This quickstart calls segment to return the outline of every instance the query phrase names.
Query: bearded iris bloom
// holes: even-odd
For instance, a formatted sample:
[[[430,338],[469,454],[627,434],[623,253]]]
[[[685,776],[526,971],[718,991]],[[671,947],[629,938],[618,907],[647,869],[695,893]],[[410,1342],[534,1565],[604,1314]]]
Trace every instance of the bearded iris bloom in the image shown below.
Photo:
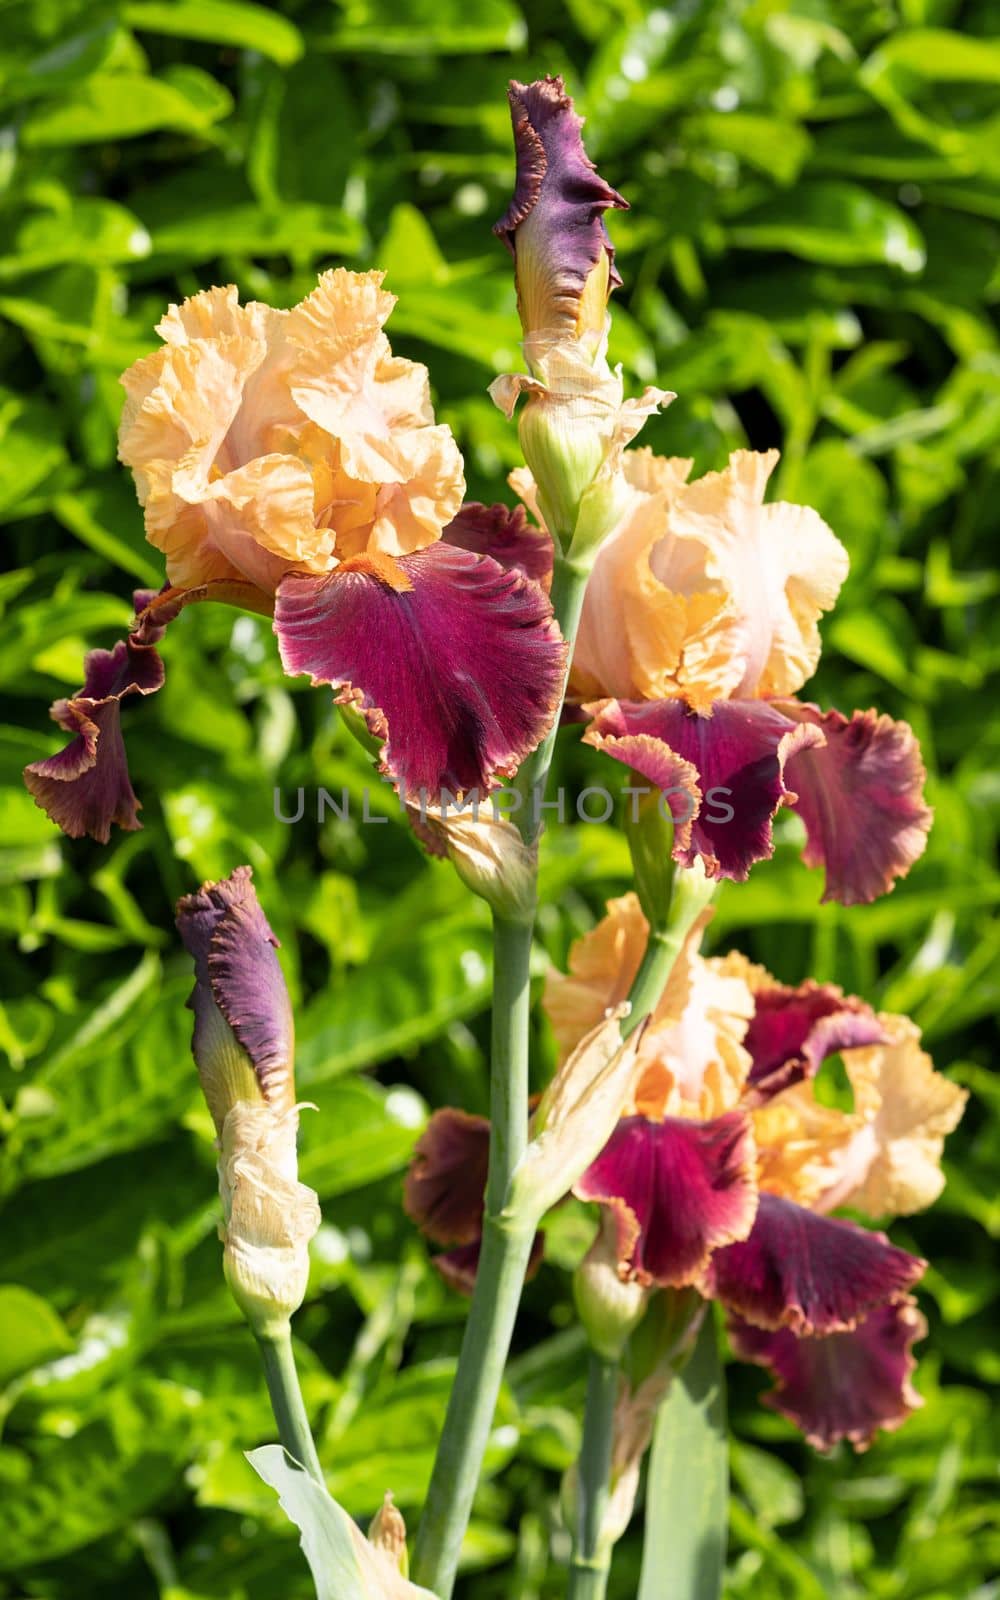
[[[620,515],[598,551],[588,585],[571,668],[570,696],[587,725],[584,740],[630,768],[648,788],[666,795],[674,821],[673,858],[685,868],[699,860],[710,877],[744,881],[755,863],[773,854],[772,822],[781,805],[794,809],[806,827],[806,865],[825,867],[825,899],[850,904],[870,901],[891,889],[923,851],[933,814],[922,796],[926,773],[910,726],[871,709],[846,716],[794,697],[820,661],[819,618],[832,607],[849,568],[846,551],[817,513],[806,506],[763,501],[778,452],[736,451],[724,470],[687,483],[692,463],[636,448],[622,455]],[[496,509],[478,511],[479,548],[520,566],[522,556]],[[531,472],[512,472],[511,484],[544,527],[544,510]],[[541,545],[529,547],[532,572],[542,573]]]
[[[447,529],[463,505],[463,463],[449,428],[434,421],[425,367],[393,355],[383,328],[394,303],[379,273],[325,272],[312,294],[289,312],[239,302],[235,288],[211,289],[171,308],[158,327],[164,346],[128,370],[118,452],[135,477],[149,539],[166,557],[167,585],[159,595],[137,595],[138,618],[129,640],[88,657],[83,688],[52,713],[73,739],[64,751],[27,769],[26,780],[36,799],[67,833],[106,840],[111,826],[139,827],[120,731],[121,701],[155,692],[164,676],[155,645],[182,608],[195,601],[217,599],[271,616],[285,671],[333,686],[340,701],[358,706],[383,749],[383,766],[404,794],[489,788],[498,774],[510,775],[552,722],[566,654],[545,595],[535,582],[447,540]]]
[[[782,985],[738,954],[708,961],[698,952],[698,927],[673,970],[642,1038],[632,1096],[602,1152],[573,1187],[578,1198],[597,1202],[613,1235],[619,1276],[646,1289],[690,1289],[724,1304],[736,1353],[771,1368],[779,1382],[769,1400],[823,1449],[844,1437],[862,1449],[877,1429],[897,1427],[918,1401],[910,1384],[911,1346],[924,1330],[911,1291],[926,1267],[878,1232],[828,1213],[840,1205],[881,1218],[927,1205],[939,1192],[942,1139],[961,1117],[966,1095],[934,1071],[907,1019],[883,1016],[829,984]],[[610,903],[607,916],[571,953],[569,974],[551,973],[544,1002],[561,1048],[569,1052],[593,1016],[631,986],[645,946],[648,927],[635,895]],[[835,1110],[815,1099],[815,1081],[825,1058],[839,1051],[855,1093],[852,1111]]]

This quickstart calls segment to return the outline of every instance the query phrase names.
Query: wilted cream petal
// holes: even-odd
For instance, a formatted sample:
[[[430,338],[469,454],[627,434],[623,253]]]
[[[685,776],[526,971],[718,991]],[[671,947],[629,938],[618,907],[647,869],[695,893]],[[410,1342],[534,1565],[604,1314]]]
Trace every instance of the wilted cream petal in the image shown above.
[[[880,1015],[890,1043],[844,1051],[843,1058],[855,1095],[855,1112],[861,1124],[831,1165],[834,1175],[818,1201],[823,1210],[845,1205],[877,1218],[911,1214],[932,1204],[945,1186],[940,1168],[945,1136],[957,1126],[968,1098],[967,1092],[934,1070],[932,1059],[919,1047],[920,1030],[905,1016]]]
[[[226,1117],[220,1142],[219,1179],[223,1210],[224,1271],[232,1293],[256,1332],[285,1322],[301,1304],[305,1294],[309,1270],[308,1244],[322,1220],[316,1193],[297,1181],[296,1133],[297,1112],[276,1115],[268,1105],[236,1103]]]
[[[448,855],[466,886],[505,916],[527,915],[534,907],[538,846],[526,844],[515,824],[495,811],[490,801],[466,798],[460,810],[457,805],[444,809],[413,801],[407,807],[413,829],[433,855]]]
[[[512,1181],[510,1199],[511,1208],[539,1218],[571,1189],[608,1140],[633,1088],[641,1028],[623,1043],[620,1023],[625,1009],[620,1007],[589,1032],[561,1066],[543,1094],[533,1117],[531,1139]]]

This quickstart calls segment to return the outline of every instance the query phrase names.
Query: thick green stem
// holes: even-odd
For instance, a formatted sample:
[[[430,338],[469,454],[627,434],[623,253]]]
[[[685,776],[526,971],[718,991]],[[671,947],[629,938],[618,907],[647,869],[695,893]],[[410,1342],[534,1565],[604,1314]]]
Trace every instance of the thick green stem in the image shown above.
[[[532,923],[494,917],[494,982],[491,1075],[491,1137],[483,1240],[469,1316],[425,1506],[415,1545],[413,1565],[414,1579],[446,1600],[451,1591],[496,1406],[535,1230],[504,1213],[511,1177],[525,1149],[528,1125],[528,1041]]]
[[[268,1389],[281,1443],[288,1455],[305,1468],[314,1479],[322,1485],[325,1481],[313,1438],[300,1386],[292,1347],[290,1326],[286,1322],[283,1327],[256,1335],[262,1357]]]
[[[528,1124],[528,1056],[533,915],[519,921],[494,916],[494,984],[491,1043],[491,1129],[483,1240],[467,1326],[413,1555],[413,1578],[445,1600],[450,1596],[495,1411],[535,1230],[506,1212],[510,1181],[526,1147]],[[558,710],[548,736],[521,767],[516,785],[523,803],[514,815],[525,841],[533,842],[540,831],[544,795],[559,725]],[[554,612],[571,652],[582,608],[588,571],[560,557],[555,558],[551,596]]]
[[[559,729],[563,695],[561,694],[559,708],[548,734],[519,770],[515,786],[524,803],[514,817],[526,842],[532,842],[540,832],[544,814],[542,805]],[[558,555],[554,562],[550,597],[554,613],[568,647],[566,678],[568,682],[570,663],[582,610],[589,569]]]
[[[631,1011],[622,1024],[622,1035],[627,1038],[654,1008],[659,1000],[671,971],[683,945],[685,934],[681,932],[651,930],[644,955],[629,994]]]
[[[494,984],[491,1043],[491,1128],[483,1239],[469,1315],[429,1489],[414,1548],[414,1578],[445,1600],[451,1593],[502,1380],[535,1230],[506,1212],[511,1179],[526,1147],[528,1126],[528,1051],[530,1004],[530,964],[534,911],[523,921],[494,916]],[[514,817],[525,841],[532,844],[542,829],[542,804],[556,743],[563,694],[548,735],[519,770],[516,787],[522,802]],[[568,646],[564,693],[589,570],[558,555],[554,562],[551,596],[554,613]]]
[[[599,1554],[590,1566],[575,1557],[572,1565],[567,1593],[568,1600],[604,1600],[610,1571],[609,1557],[611,1552],[605,1551]]]
[[[604,1593],[608,1573],[610,1551],[601,1537],[609,1498],[615,1405],[619,1386],[619,1363],[592,1352],[589,1363],[586,1405],[577,1485],[578,1505],[577,1536],[570,1576],[569,1600],[600,1600]]]
[[[487,1215],[471,1307],[429,1490],[414,1549],[412,1579],[445,1600],[451,1595],[464,1537],[492,1424],[534,1235],[534,1228],[519,1228],[500,1217]]]
[[[493,923],[493,948],[494,968],[491,1031],[491,1133],[486,1200],[486,1213],[499,1218],[504,1209],[511,1177],[524,1152],[528,1134],[530,985],[530,961],[534,918],[515,922],[494,914]]]

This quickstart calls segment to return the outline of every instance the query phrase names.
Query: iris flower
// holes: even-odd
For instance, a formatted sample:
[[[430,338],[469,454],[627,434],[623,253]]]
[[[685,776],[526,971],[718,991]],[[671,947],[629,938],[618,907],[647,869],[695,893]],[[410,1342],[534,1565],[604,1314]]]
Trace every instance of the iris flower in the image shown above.
[[[53,707],[52,716],[72,737],[65,750],[26,769],[26,783],[38,802],[68,834],[107,840],[112,822],[128,830],[140,826],[120,731],[122,701],[156,692],[164,678],[156,646],[164,629],[189,602],[216,599],[272,616],[284,670],[334,687],[339,701],[356,705],[383,747],[383,766],[403,793],[481,790],[514,771],[550,723],[564,674],[564,648],[539,585],[446,539],[465,492],[461,456],[448,427],[434,422],[425,367],[393,355],[383,328],[395,302],[377,273],[325,272],[312,294],[288,312],[239,302],[235,287],[211,289],[171,308],[158,327],[164,345],[128,370],[118,453],[133,472],[150,542],[165,554],[167,584],[160,593],[136,595],[137,619],[129,639],[88,656],[82,689]]]
[[[911,1347],[924,1328],[911,1291],[926,1266],[874,1230],[828,1214],[835,1205],[878,1217],[917,1209],[937,1196],[943,1137],[961,1117],[966,1094],[934,1071],[907,1019],[876,1015],[866,1004],[826,984],[783,985],[738,954],[708,961],[699,954],[696,928],[643,1033],[632,1096],[602,1152],[573,1188],[578,1198],[598,1202],[613,1236],[620,1277],[648,1288],[691,1289],[724,1305],[736,1354],[769,1367],[778,1381],[767,1401],[795,1421],[818,1448],[846,1439],[863,1449],[878,1428],[897,1427],[918,1401],[911,1387]],[[545,1007],[564,1054],[595,1015],[629,989],[645,947],[648,927],[635,895],[611,902],[605,920],[572,948],[569,974],[549,974]],[[815,1099],[816,1075],[832,1053],[839,1051],[854,1091],[854,1109],[839,1111]]]
[[[725,469],[688,483],[691,461],[661,458],[642,448],[623,452],[619,481],[624,485],[617,522],[597,553],[586,594],[571,670],[570,694],[588,724],[584,740],[638,773],[645,784],[667,796],[675,823],[673,857],[683,867],[700,860],[709,876],[743,881],[753,864],[773,854],[773,817],[783,804],[796,811],[806,827],[805,863],[826,868],[825,900],[865,903],[890,890],[923,851],[933,814],[922,797],[926,773],[910,726],[871,709],[846,716],[794,696],[817,667],[820,651],[819,618],[832,607],[849,568],[846,551],[817,513],[808,507],[763,499],[779,454],[736,451]],[[544,579],[544,526],[519,547],[503,525],[502,508],[466,508],[466,542],[490,553]],[[543,525],[543,509],[531,474],[519,469],[510,482]]]

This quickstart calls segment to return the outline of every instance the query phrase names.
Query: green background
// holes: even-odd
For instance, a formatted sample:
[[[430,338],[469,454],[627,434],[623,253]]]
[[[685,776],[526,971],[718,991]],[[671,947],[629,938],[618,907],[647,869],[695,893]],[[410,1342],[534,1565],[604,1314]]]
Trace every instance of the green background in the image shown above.
[[[83,649],[121,636],[131,589],[162,578],[115,447],[120,369],[151,347],[164,304],[214,282],[287,306],[331,263],[384,266],[401,302],[389,326],[396,349],[429,363],[439,412],[460,436],[474,496],[501,498],[517,439],[484,394],[492,375],[519,363],[511,271],[488,226],[505,207],[513,174],[505,79],[563,70],[588,118],[588,147],[634,208],[611,221],[626,289],[617,296],[613,344],[632,388],[656,379],[680,395],[643,441],[718,468],[733,446],[783,447],[777,493],[816,505],[851,551],[852,573],[826,638],[814,697],[847,711],[872,704],[911,721],[923,742],[937,820],[927,853],[896,893],[868,908],[819,907],[820,879],[799,864],[797,822],[782,820],[775,859],[723,893],[713,947],[736,943],[784,978],[827,977],[921,1023],[938,1064],[974,1092],[964,1125],[949,1143],[948,1190],[931,1214],[896,1226],[895,1239],[928,1255],[922,1413],[863,1457],[816,1458],[758,1401],[760,1373],[731,1369],[734,1491],[728,1596],[990,1600],[1000,1559],[987,1386],[995,1379],[997,1083],[988,1028],[1000,985],[995,828],[995,576],[989,571],[1000,493],[1000,347],[993,315],[1000,208],[1000,53],[986,1],[704,3],[649,10],[636,0],[532,0],[306,0],[268,9],[221,0],[9,0],[0,10],[0,504],[14,569],[2,579],[2,915],[7,945],[0,1076],[0,1595],[68,1600],[296,1600],[311,1593],[304,1563],[240,1452],[273,1434],[253,1351],[222,1286],[210,1135],[188,1050],[190,970],[171,925],[176,895],[250,861],[299,1006],[299,1092],[320,1107],[303,1118],[303,1176],[324,1202],[311,1297],[297,1322],[306,1384],[334,1494],[366,1518],[390,1485],[412,1523],[423,1493],[465,1308],[441,1286],[400,1207],[401,1175],[429,1105],[485,1102],[486,912],[416,848],[386,787],[371,802],[383,825],[360,823],[367,768],[325,694],[283,679],[267,623],[220,608],[193,607],[169,633],[167,689],[124,715],[146,830],[100,846],[62,841],[20,786],[20,766],[58,747],[46,706],[80,684]],[[561,1594],[568,1541],[557,1517],[558,1480],[578,1445],[584,1361],[567,1285],[590,1224],[571,1206],[552,1219],[547,1263],[528,1291],[468,1547],[464,1600]],[[620,832],[567,826],[547,836],[538,975],[629,881]],[[638,1517],[617,1558],[612,1595],[634,1595],[640,1548]],[[562,777],[572,785],[613,776],[567,736]],[[318,787],[353,797],[353,816],[316,821]],[[275,820],[274,787],[289,810],[302,784],[306,815],[294,826]],[[552,1046],[538,1024],[537,1075],[544,1077]]]

